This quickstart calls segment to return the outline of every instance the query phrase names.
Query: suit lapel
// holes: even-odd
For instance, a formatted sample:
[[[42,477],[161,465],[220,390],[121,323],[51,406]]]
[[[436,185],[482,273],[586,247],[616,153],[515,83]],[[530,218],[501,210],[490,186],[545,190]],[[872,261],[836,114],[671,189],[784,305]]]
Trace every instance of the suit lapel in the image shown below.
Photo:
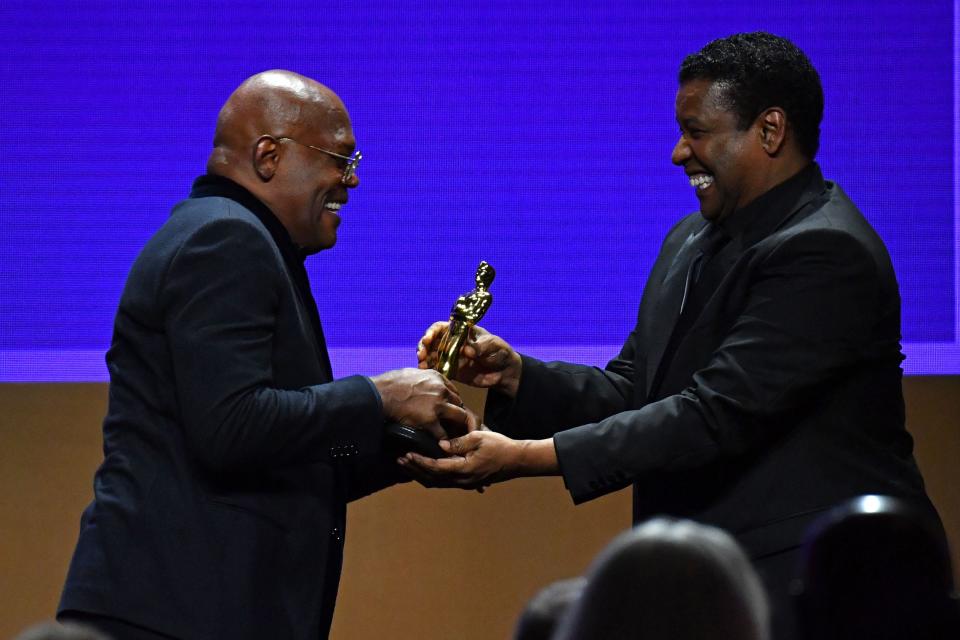
[[[646,393],[648,398],[663,355],[678,319],[687,271],[695,255],[694,238],[708,224],[704,221],[691,231],[678,251],[667,272],[662,283],[649,336],[650,347],[646,361],[646,378],[647,386]]]
[[[708,224],[704,221],[692,230],[678,251],[662,282],[659,299],[656,305],[656,314],[650,326],[649,337],[650,346],[646,360],[646,398],[650,399],[659,381],[658,374],[663,374],[660,370],[665,352],[670,343],[679,320],[679,309],[683,293],[687,270],[696,253],[695,238]],[[745,250],[784,226],[803,209],[824,195],[826,184],[815,164],[810,182],[803,189],[792,206],[782,209],[779,215],[774,211],[766,212],[744,227],[737,230],[727,229],[732,240],[711,259],[720,273],[727,274]],[[690,328],[698,321],[693,318]]]

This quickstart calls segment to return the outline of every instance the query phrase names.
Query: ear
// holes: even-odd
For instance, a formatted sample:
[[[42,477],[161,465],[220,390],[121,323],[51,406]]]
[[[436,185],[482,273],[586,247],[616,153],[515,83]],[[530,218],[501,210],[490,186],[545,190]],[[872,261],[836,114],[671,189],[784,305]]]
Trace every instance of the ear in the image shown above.
[[[759,126],[760,141],[761,145],[768,155],[773,156],[777,154],[783,146],[786,138],[787,122],[787,118],[783,109],[779,107],[772,107],[763,111],[758,117],[756,122]]]
[[[257,140],[253,150],[252,163],[255,171],[259,178],[264,182],[268,182],[275,176],[279,162],[279,145],[276,139],[268,135],[263,135]]]

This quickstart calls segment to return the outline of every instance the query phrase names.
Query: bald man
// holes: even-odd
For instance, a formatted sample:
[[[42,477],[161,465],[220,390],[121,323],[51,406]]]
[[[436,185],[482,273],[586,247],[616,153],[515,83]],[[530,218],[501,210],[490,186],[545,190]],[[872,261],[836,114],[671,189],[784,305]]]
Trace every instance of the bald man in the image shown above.
[[[376,376],[333,379],[320,321],[303,264],[305,256],[332,247],[350,189],[357,188],[359,158],[347,110],[335,93],[311,79],[287,71],[268,71],[249,78],[232,94],[220,112],[206,174],[196,180],[189,198],[179,204],[134,262],[121,299],[107,361],[111,378],[108,413],[103,424],[105,458],[95,477],[95,499],[82,515],[80,535],[59,607],[58,618],[83,621],[115,638],[244,639],[317,639],[328,635],[341,568],[346,502],[397,482],[392,457],[384,452],[384,423],[397,421],[443,435],[442,425],[473,426],[454,388],[435,372],[407,368]]]

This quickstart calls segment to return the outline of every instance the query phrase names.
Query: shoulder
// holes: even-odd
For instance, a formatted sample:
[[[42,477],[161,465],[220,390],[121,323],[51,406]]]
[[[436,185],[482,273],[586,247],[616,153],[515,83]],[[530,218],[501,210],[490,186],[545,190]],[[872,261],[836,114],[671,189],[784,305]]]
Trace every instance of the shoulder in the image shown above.
[[[239,232],[259,235],[266,239],[270,238],[268,231],[256,215],[235,201],[220,197],[204,197],[184,200],[175,206],[165,227],[170,227],[170,231],[187,236],[210,227],[226,229],[235,229]]]
[[[673,253],[683,244],[690,235],[698,231],[708,223],[698,211],[687,214],[684,216],[670,229],[665,237],[661,246],[661,254],[666,253]]]
[[[685,239],[690,233],[698,230],[708,223],[698,211],[685,214],[668,232],[666,236],[666,242],[672,238],[678,236]]]
[[[235,201],[219,197],[205,197],[184,200],[175,206],[169,218],[146,245],[143,253],[172,259],[184,249],[197,246],[213,246],[221,250],[246,254],[273,254],[278,261],[282,259],[267,229],[254,214]]]
[[[242,272],[253,278],[274,280],[285,273],[282,255],[262,222],[251,212],[234,201],[224,198],[208,197],[184,200],[175,206],[169,218],[144,246],[131,268],[128,280],[128,287],[156,290],[170,283],[171,278],[184,279],[233,278]]]
[[[827,181],[824,195],[812,203],[808,211],[793,220],[768,238],[768,249],[780,251],[798,251],[819,253],[826,252],[840,252],[847,260],[860,259],[871,262],[881,271],[892,269],[888,252],[882,239],[859,209],[837,184]]]

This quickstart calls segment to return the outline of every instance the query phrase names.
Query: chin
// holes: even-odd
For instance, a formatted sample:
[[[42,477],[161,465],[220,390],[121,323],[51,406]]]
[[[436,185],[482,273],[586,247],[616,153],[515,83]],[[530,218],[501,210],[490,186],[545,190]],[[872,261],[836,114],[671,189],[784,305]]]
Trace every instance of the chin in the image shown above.
[[[335,245],[336,241],[335,238],[331,240],[327,239],[322,240],[318,239],[315,241],[301,246],[302,252],[307,255],[312,255],[324,250],[331,248]]]

